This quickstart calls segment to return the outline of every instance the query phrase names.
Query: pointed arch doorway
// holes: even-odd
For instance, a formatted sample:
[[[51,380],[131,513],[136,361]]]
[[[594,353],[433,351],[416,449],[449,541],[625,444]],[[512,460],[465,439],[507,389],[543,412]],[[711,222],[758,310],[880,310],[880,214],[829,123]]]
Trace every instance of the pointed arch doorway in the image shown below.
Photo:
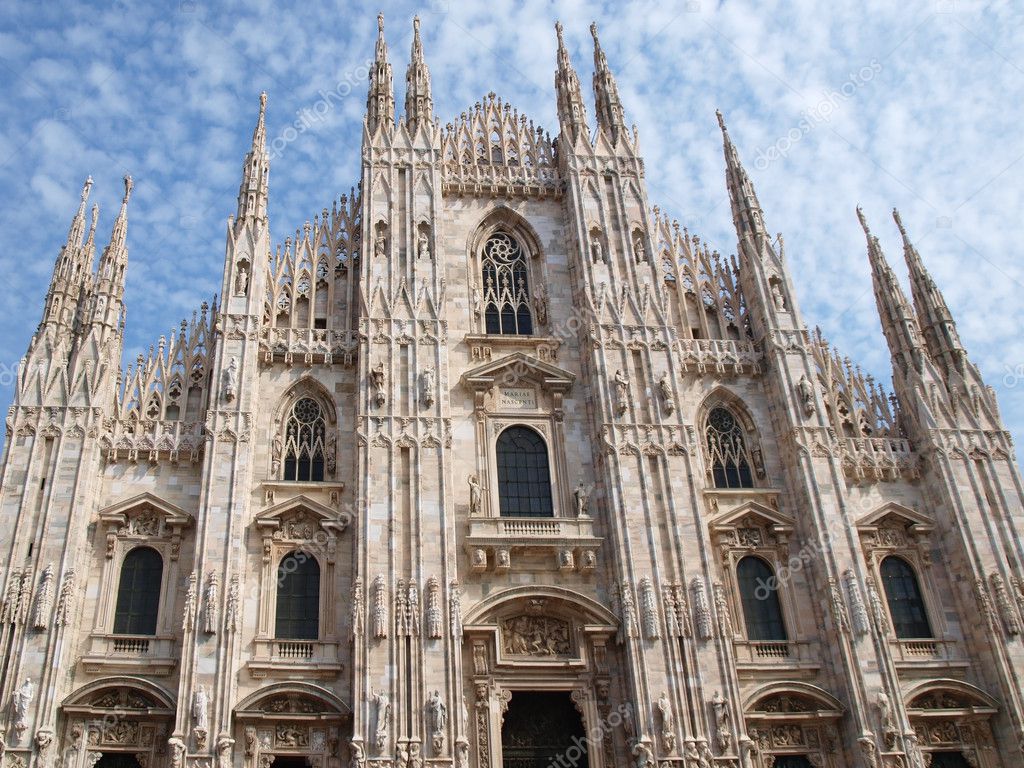
[[[581,716],[571,699],[569,691],[513,691],[501,730],[503,768],[548,768],[553,765],[567,765],[576,768],[589,768],[588,745]]]

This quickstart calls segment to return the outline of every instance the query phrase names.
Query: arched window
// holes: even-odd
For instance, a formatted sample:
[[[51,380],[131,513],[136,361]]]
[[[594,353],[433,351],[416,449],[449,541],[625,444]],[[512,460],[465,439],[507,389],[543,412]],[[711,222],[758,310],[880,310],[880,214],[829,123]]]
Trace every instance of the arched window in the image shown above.
[[[754,486],[747,446],[742,428],[733,414],[724,407],[714,407],[708,415],[706,435],[708,458],[711,465],[715,488],[749,488]]]
[[[306,553],[294,550],[283,558],[278,568],[275,636],[280,639],[316,640],[319,636],[320,570],[317,559]]]
[[[881,576],[895,633],[898,638],[907,639],[929,638],[933,637],[916,575],[909,563],[897,556],[889,556],[881,562]]]
[[[138,547],[129,551],[123,561],[121,568],[114,622],[114,634],[137,635],[152,635],[156,633],[163,567],[163,559],[157,551],[148,547]]]
[[[500,516],[553,516],[553,508],[547,447],[539,434],[532,429],[524,427],[512,427],[505,430],[498,436],[496,449]]]
[[[325,444],[326,422],[322,406],[311,398],[305,397],[298,400],[292,408],[286,423],[284,454],[284,479],[295,481],[323,481],[325,465]]]
[[[787,641],[787,635],[778,596],[778,583],[771,567],[759,557],[747,556],[740,560],[737,566],[737,578],[748,639],[756,641]]]
[[[499,230],[490,236],[484,245],[482,257],[483,302],[484,306],[486,334],[529,335],[533,333],[533,321],[531,309],[529,270],[525,253],[519,242],[509,234]]]

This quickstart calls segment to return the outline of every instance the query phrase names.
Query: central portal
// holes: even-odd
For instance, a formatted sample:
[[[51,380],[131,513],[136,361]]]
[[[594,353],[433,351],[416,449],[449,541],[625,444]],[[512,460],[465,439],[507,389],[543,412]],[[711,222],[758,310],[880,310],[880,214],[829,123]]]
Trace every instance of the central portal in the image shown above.
[[[578,768],[589,768],[585,730],[579,713],[571,700],[569,692],[535,692],[519,691],[512,694],[502,727],[503,768],[551,768],[555,766]]]

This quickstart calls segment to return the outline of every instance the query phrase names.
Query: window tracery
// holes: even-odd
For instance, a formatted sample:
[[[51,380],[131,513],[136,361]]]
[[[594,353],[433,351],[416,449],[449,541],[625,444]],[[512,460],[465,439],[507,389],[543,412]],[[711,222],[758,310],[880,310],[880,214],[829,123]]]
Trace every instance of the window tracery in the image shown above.
[[[484,245],[481,261],[481,275],[486,333],[506,335],[531,335],[533,331],[533,320],[531,303],[529,267],[525,250],[517,239],[503,229],[490,234]]]
[[[283,451],[284,461],[283,479],[291,481],[323,481],[325,477],[327,445],[326,430],[327,424],[323,407],[311,397],[302,397],[295,402],[286,421]]]
[[[714,487],[719,488],[754,488],[754,474],[752,468],[755,464],[755,457],[750,450],[743,428],[733,413],[723,406],[715,406],[708,414],[706,430],[706,439],[707,459]]]

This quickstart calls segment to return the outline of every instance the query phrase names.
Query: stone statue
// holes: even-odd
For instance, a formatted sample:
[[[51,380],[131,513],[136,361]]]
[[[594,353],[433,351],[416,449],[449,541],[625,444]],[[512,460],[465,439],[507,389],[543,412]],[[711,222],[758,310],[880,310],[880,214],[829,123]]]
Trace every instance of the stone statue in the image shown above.
[[[223,397],[228,402],[232,402],[235,398],[237,393],[238,377],[238,362],[236,357],[232,357],[229,362],[228,367],[225,369],[222,377],[223,381]]]
[[[616,410],[619,415],[624,414],[628,408],[629,386],[629,380],[621,370],[617,369],[614,375],[614,383],[616,398]]]
[[[414,741],[409,743],[408,747],[409,751],[409,768],[423,768],[423,760],[420,743]]]
[[[185,759],[186,747],[184,743],[178,737],[171,737],[167,743],[171,750],[171,758],[170,762],[171,768],[183,768]]]
[[[435,403],[434,392],[435,375],[433,368],[428,368],[423,371],[420,380],[420,400],[421,404],[425,409],[430,407]]]
[[[431,258],[431,254],[428,234],[424,231],[420,231],[417,242],[417,258],[425,258],[429,260]]]
[[[375,404],[379,407],[383,406],[386,400],[386,396],[385,392],[386,386],[386,375],[383,361],[380,361],[371,371],[371,382],[374,392],[374,398]]]
[[[675,731],[674,716],[669,698],[668,699],[667,692],[663,692],[657,701],[656,705],[661,718],[661,730],[662,740],[665,746],[666,751],[670,753],[674,751],[675,741]]]
[[[771,284],[771,291],[773,300],[776,310],[781,311],[786,311],[786,301],[782,291],[780,283],[774,280]]]
[[[604,251],[602,245],[599,234],[595,233],[592,233],[590,246],[592,259],[593,263],[604,263],[605,261]]]
[[[428,708],[430,713],[432,729],[432,733],[436,734],[440,734],[445,731],[447,723],[447,712],[446,707],[442,701],[438,690],[434,690],[428,700]]]
[[[232,751],[235,741],[227,735],[222,733],[218,738],[216,747],[217,753],[217,762],[218,768],[231,768],[232,760]]]
[[[409,764],[409,753],[405,743],[400,743],[397,745],[396,758],[396,763],[395,761],[396,768],[408,768]]]
[[[280,434],[275,434],[275,435],[272,441],[272,472],[275,474],[279,473],[283,449],[283,440]]]
[[[588,492],[581,479],[573,493],[575,501],[576,513],[578,517],[588,517]]]
[[[378,230],[374,243],[374,255],[377,257],[381,257],[385,256],[386,248],[386,239],[383,230]]]
[[[384,690],[373,694],[377,717],[376,724],[376,745],[379,750],[383,750],[387,742],[387,736],[390,718],[390,700],[388,695]]]
[[[656,768],[656,763],[652,750],[645,744],[638,740],[634,744],[631,750],[632,755],[635,759],[635,768]]]
[[[349,743],[350,761],[350,768],[363,768],[365,757],[361,742],[353,740]]]
[[[21,685],[13,694],[12,698],[13,702],[14,726],[15,731],[19,738],[27,728],[28,724],[28,711],[35,694],[35,687],[31,678],[26,677]]]
[[[238,269],[236,276],[234,288],[236,296],[246,296],[249,284],[249,274],[244,265],[240,265]]]
[[[658,390],[663,403],[664,409],[666,414],[670,415],[675,411],[675,406],[668,372],[664,371],[658,382]]]
[[[336,469],[337,463],[337,440],[336,435],[332,433],[327,439],[325,454],[326,467],[328,474],[333,475]]]
[[[643,263],[647,261],[647,257],[643,241],[642,236],[638,235],[634,243],[634,251],[636,263]]]
[[[202,752],[205,748],[208,732],[208,714],[209,698],[205,686],[200,685],[193,695],[192,713],[193,727],[193,731],[195,736],[197,749]]]
[[[246,757],[252,757],[255,755],[257,746],[257,732],[255,726],[246,726],[244,730],[244,737],[245,741],[244,752]]]
[[[543,284],[537,284],[533,299],[533,303],[535,312],[535,318],[538,325],[543,326],[547,324],[548,320],[548,297]]]
[[[730,717],[728,706],[726,701],[719,691],[716,691],[712,699],[712,704],[716,728],[716,738],[720,752],[725,753],[730,750],[732,744],[731,740]]]
[[[804,373],[796,386],[798,395],[800,399],[804,412],[805,416],[812,416],[815,410],[814,393],[813,385]]]
[[[470,515],[480,515],[482,511],[482,490],[477,475],[474,474],[469,476],[468,481],[470,488]]]

